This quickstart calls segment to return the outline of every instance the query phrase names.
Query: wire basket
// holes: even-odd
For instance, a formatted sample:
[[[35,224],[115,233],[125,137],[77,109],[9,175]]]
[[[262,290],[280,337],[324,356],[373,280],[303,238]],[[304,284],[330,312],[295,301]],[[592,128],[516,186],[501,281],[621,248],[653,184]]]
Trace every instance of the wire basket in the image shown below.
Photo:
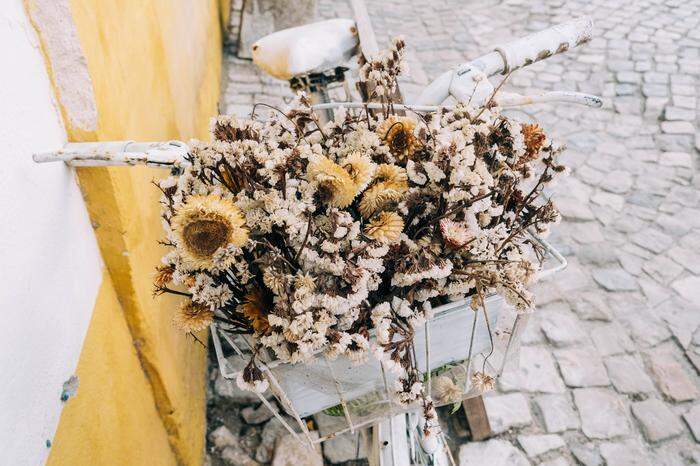
[[[285,363],[269,357],[261,360],[260,367],[268,379],[272,393],[289,416],[294,419],[309,443],[321,442],[341,433],[358,429],[392,416],[416,409],[416,406],[400,404],[391,394],[395,376],[374,357],[359,365],[342,356],[329,361],[320,352],[314,361],[298,364]],[[455,301],[435,308],[431,317],[422,328],[416,329],[415,346],[417,366],[425,376],[425,382],[437,407],[482,394],[481,388],[472,383],[472,375],[476,372],[487,373],[495,379],[507,368],[517,367],[521,336],[529,319],[529,314],[517,314],[499,295],[490,295],[485,299],[484,308],[474,311],[466,300]],[[217,323],[211,326],[212,336],[221,375],[232,383],[249,358],[252,346],[248,336],[227,334],[225,324]],[[323,411],[337,420],[330,433],[320,438],[311,438],[303,418]],[[542,239],[534,238],[546,251],[545,267],[539,275],[540,279],[566,268],[566,259],[548,243]],[[293,435],[298,438],[297,432],[283,416],[274,409],[264,395],[258,394],[260,398]],[[447,396],[436,388],[443,377],[455,387]]]

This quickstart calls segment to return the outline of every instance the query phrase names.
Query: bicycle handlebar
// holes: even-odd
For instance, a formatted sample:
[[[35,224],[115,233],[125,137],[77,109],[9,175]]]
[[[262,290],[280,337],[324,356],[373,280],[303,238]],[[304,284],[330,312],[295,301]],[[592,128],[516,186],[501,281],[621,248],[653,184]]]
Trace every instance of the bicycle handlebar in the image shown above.
[[[495,51],[501,55],[504,62],[502,72],[504,74],[529,65],[559,53],[563,53],[572,48],[587,42],[592,38],[593,21],[589,18],[582,18],[554,26],[548,29],[534,33],[517,40],[496,47]]]
[[[507,73],[526,66],[587,42],[591,39],[593,24],[591,18],[582,18],[554,26],[546,30],[531,34],[520,39],[496,47],[494,51],[446,72],[441,75],[427,86],[418,98],[416,103],[420,105],[439,105],[452,94],[459,100],[467,100],[474,92],[479,84],[479,79],[501,73]],[[482,84],[482,94],[487,87]]]

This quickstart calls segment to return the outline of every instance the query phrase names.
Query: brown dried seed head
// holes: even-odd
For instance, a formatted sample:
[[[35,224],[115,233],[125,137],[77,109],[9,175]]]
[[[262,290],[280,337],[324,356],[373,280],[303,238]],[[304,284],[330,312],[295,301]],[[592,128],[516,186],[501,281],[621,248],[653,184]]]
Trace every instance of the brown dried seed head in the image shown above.
[[[526,158],[528,161],[536,158],[543,146],[546,139],[546,136],[542,128],[536,124],[523,124],[521,130],[524,137],[524,141],[526,149]]]

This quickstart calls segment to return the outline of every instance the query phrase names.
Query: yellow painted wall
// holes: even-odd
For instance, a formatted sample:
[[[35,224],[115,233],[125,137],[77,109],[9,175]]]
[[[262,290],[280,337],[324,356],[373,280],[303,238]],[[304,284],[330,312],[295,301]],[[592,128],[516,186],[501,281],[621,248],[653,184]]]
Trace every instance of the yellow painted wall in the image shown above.
[[[157,243],[161,236],[157,190],[149,182],[168,173],[158,169],[122,167],[78,169],[78,176],[109,276],[95,309],[78,368],[80,383],[77,396],[69,401],[62,414],[49,461],[51,465],[144,465],[167,464],[200,465],[204,450],[206,349],[174,328],[171,319],[177,299],[152,297],[152,277],[164,251]],[[89,134],[68,126],[69,141],[134,139],[143,141],[176,139],[207,138],[208,119],[217,113],[221,70],[221,7],[228,2],[219,0],[70,0],[71,11],[92,81],[98,114],[97,131]],[[122,396],[129,387],[133,387],[133,396]],[[114,290],[110,301],[104,289]],[[125,446],[138,439],[131,449]],[[106,348],[109,354],[97,355]]]
[[[79,395],[69,401],[63,411],[60,427],[54,437],[48,466],[83,465],[141,465],[168,466],[177,464],[168,441],[167,433],[156,410],[151,388],[140,366],[136,351],[110,276],[105,272],[96,303],[96,310],[91,320],[90,329],[84,342],[76,374],[80,380]]]

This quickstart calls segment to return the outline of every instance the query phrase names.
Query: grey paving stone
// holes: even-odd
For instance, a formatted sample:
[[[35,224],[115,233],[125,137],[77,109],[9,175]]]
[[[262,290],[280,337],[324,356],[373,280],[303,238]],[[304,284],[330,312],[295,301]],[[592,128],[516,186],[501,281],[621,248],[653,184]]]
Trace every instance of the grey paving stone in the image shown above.
[[[629,191],[633,184],[633,177],[629,172],[620,170],[615,170],[606,174],[599,185],[604,190],[618,194],[622,194]]]
[[[649,453],[644,447],[637,442],[633,441],[625,441],[627,442],[605,443],[601,444],[600,449],[601,455],[605,461],[607,466],[653,466],[649,459]]]
[[[211,432],[208,437],[210,442],[217,448],[222,449],[226,447],[231,446],[237,445],[238,441],[238,436],[233,434],[225,425],[221,425],[216,429]]]
[[[540,466],[568,466],[572,464],[565,457],[559,456],[559,457],[545,461],[539,463]]]
[[[223,449],[220,456],[225,463],[226,464],[234,466],[259,466],[259,463],[248,456],[244,450],[240,447],[236,445],[232,445],[234,446],[229,446]]]
[[[604,363],[607,369],[611,382],[618,392],[627,394],[644,393],[652,392],[655,390],[653,382],[647,374],[644,369],[643,363],[630,355],[619,355],[609,357],[604,359]]]
[[[666,107],[664,111],[664,119],[670,121],[675,121],[679,120],[684,121],[693,121],[695,118],[695,111],[688,109],[680,108],[670,106],[672,107]]]
[[[686,301],[680,299],[672,298],[658,306],[658,310],[661,317],[668,325],[671,332],[681,347],[687,350],[692,340],[694,334],[700,325],[700,307]]]
[[[550,433],[557,433],[573,429],[578,429],[580,426],[580,421],[578,415],[574,410],[572,404],[569,400],[568,395],[538,395],[534,401],[542,416],[546,431]]]
[[[626,271],[619,267],[609,267],[605,268],[600,268],[593,271],[593,278],[600,286],[609,291],[632,291],[637,290],[639,285],[634,277]]]
[[[519,393],[514,393],[510,394],[489,396],[484,398],[484,402],[493,433],[497,434],[508,431],[512,428],[527,426],[532,423],[532,418],[527,398],[523,395]]]
[[[582,388],[573,390],[575,403],[581,418],[582,431],[589,439],[606,439],[628,434],[630,430],[626,409],[621,398],[612,390],[601,388]]]
[[[579,462],[585,466],[600,466],[604,463],[598,447],[592,444],[581,444],[583,445],[573,444],[570,448],[572,453],[578,462]]]
[[[558,449],[565,446],[565,442],[561,436],[554,434],[543,434],[538,435],[518,435],[517,440],[529,458],[534,458],[552,450]]]
[[[659,163],[664,166],[685,167],[692,168],[692,157],[689,153],[683,152],[662,152],[659,158]]]
[[[494,439],[483,442],[470,442],[465,444],[460,447],[458,461],[460,466],[482,466],[486,464],[493,466],[530,466],[530,462],[523,453],[509,442],[505,440]]]
[[[697,398],[699,394],[695,384],[678,361],[669,350],[663,348],[654,350],[649,353],[649,361],[652,376],[661,392],[670,399],[674,401],[689,401]]]
[[[579,247],[576,253],[576,255],[581,264],[585,265],[589,264],[599,266],[605,266],[609,264],[613,264],[618,260],[617,255],[619,252],[616,248],[606,242],[599,242],[592,244],[585,244]]]
[[[581,319],[587,320],[610,321],[612,317],[611,312],[601,293],[597,292],[586,292],[578,294],[572,304],[572,308]]]
[[[556,350],[554,353],[560,369],[563,379],[567,386],[572,387],[581,387],[604,386],[611,384],[607,372],[599,356],[594,348],[590,347],[583,347],[581,348],[575,348]]]
[[[658,254],[665,251],[667,249],[673,244],[673,238],[658,230],[651,228],[649,228],[634,234],[630,235],[630,240],[634,243],[654,253]]]
[[[571,312],[562,311],[548,312],[541,311],[540,327],[549,341],[556,347],[563,347],[582,342],[586,340],[587,336],[584,332],[581,324],[576,315]]]
[[[608,324],[596,324],[588,327],[590,337],[600,356],[606,356],[633,351],[635,347],[626,330],[620,325],[616,323]]]
[[[570,219],[576,221],[590,221],[596,218],[588,205],[574,198],[568,197],[559,197],[556,202],[556,206],[564,218]]]
[[[654,279],[661,284],[666,285],[668,284],[683,273],[683,267],[664,255],[659,255],[644,263],[642,270]]]
[[[700,404],[696,404],[683,414],[683,418],[687,424],[691,431],[696,441],[700,443]]]
[[[358,431],[354,434],[348,432],[338,435],[323,443],[323,452],[325,459],[332,463],[341,463],[353,460],[366,458],[367,456],[364,443],[360,437]],[[322,436],[328,435],[338,430],[339,426],[338,419],[323,413],[313,415],[319,427],[319,434]]]
[[[263,404],[262,404],[256,408],[252,406],[247,406],[241,410],[241,415],[247,424],[260,424],[265,422],[272,418],[274,413]]]
[[[520,366],[517,370],[505,371],[499,379],[499,386],[502,391],[517,391],[551,393],[563,393],[567,390],[557,370],[551,354],[546,348],[540,347],[522,347],[520,357]]]
[[[318,443],[314,449],[310,448],[304,443],[300,442],[291,435],[286,435],[277,440],[275,451],[271,466],[296,466],[300,465],[317,466],[324,466],[323,457]],[[318,438],[318,432],[311,432],[311,439]]]
[[[621,212],[625,204],[625,199],[623,196],[603,191],[599,191],[591,196],[591,200],[593,203],[603,207],[607,207],[617,212]]]
[[[693,124],[687,121],[667,121],[661,123],[661,129],[664,133],[673,134],[691,134],[691,135],[695,133],[695,129]]]
[[[682,297],[688,301],[696,305],[700,305],[700,276],[689,276],[676,281],[672,284],[672,288]]]
[[[682,434],[684,430],[679,418],[664,402],[654,398],[650,398],[644,401],[632,403],[631,408],[633,414],[640,424],[644,435],[647,440],[651,442],[655,442],[668,439]]]
[[[700,275],[700,252],[687,248],[677,246],[670,249],[667,253],[670,258],[686,268],[689,271],[696,275]]]

